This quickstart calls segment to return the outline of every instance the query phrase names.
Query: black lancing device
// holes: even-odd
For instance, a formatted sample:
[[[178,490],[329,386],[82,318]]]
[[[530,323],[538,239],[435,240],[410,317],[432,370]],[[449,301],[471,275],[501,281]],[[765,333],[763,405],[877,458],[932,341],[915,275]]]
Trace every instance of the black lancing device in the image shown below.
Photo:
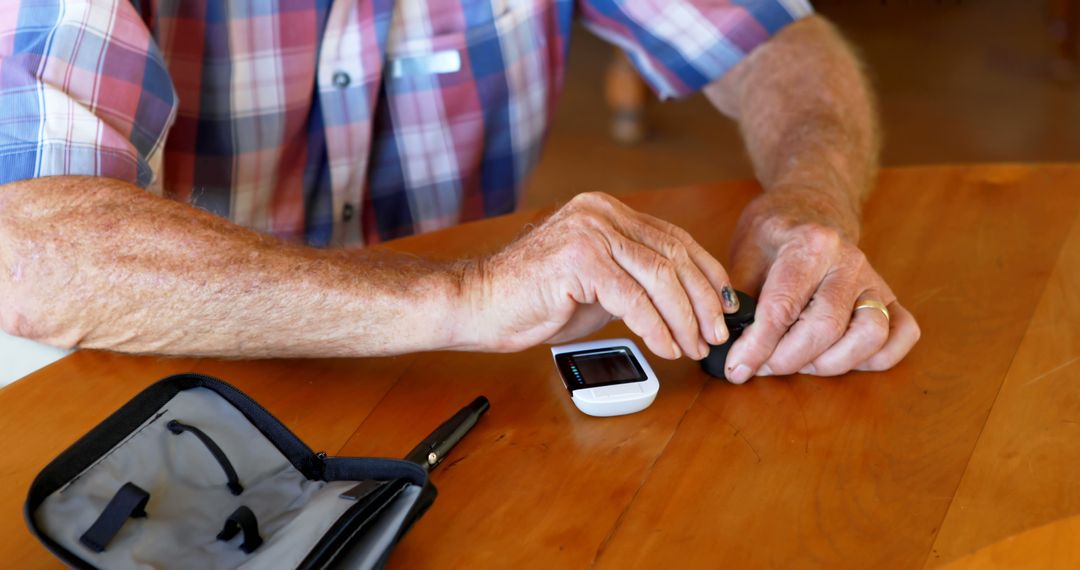
[[[741,335],[744,329],[754,322],[754,316],[756,309],[756,302],[754,298],[742,291],[735,291],[739,301],[739,309],[734,313],[724,315],[727,328],[729,332],[728,340],[724,344],[718,345],[710,345],[710,350],[708,356],[700,361],[702,369],[707,373],[718,378],[726,378],[725,369],[725,364],[730,347]]]

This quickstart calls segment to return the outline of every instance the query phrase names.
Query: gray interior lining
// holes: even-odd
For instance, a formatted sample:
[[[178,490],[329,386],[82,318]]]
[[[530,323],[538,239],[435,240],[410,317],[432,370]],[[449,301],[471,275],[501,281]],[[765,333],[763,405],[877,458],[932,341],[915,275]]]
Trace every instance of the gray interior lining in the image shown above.
[[[356,503],[337,497],[341,492],[355,485],[356,481],[326,482],[308,480],[231,404],[206,387],[181,391],[139,429],[63,488],[46,498],[34,515],[40,528],[66,549],[102,568],[230,568],[295,567],[343,512]],[[147,518],[129,519],[104,552],[97,554],[79,542],[79,538],[94,522],[118,489],[129,481],[148,491]],[[227,542],[215,539],[228,516],[242,504],[254,511],[265,544],[249,556],[240,550],[241,535]],[[174,434],[164,426],[174,419],[201,429],[217,444],[235,467],[245,492],[236,497],[227,489],[225,473],[207,448],[191,433]],[[419,486],[412,486],[394,506],[404,508],[399,523],[419,495]],[[389,544],[397,527],[380,525],[387,537],[373,536],[374,544]]]

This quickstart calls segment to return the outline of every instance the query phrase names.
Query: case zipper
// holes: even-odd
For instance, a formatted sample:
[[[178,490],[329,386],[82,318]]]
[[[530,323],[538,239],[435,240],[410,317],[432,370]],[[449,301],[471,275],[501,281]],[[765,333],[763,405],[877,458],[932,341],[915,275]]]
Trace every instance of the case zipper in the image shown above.
[[[298,567],[298,570],[314,570],[326,568],[336,560],[343,548],[349,545],[358,532],[364,528],[365,524],[377,518],[385,508],[394,502],[400,494],[409,484],[405,479],[396,479],[386,483],[346,510],[323,535]]]
[[[326,451],[320,451],[313,454],[311,470],[315,480],[324,480],[327,455]]]

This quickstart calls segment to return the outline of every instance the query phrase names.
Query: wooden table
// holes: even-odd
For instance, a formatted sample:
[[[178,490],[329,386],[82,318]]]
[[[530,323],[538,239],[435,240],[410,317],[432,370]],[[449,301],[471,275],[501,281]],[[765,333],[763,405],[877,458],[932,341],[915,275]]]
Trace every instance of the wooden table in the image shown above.
[[[26,568],[57,566],[26,530],[19,510],[31,479],[50,459],[145,386],[169,373],[191,370],[221,376],[254,396],[314,447],[334,454],[400,456],[439,422],[479,393],[489,396],[493,409],[433,477],[441,492],[436,504],[401,544],[391,561],[395,568],[627,568],[798,567],[912,568],[940,565],[1019,532],[1080,512],[1080,165],[903,168],[884,172],[866,211],[864,250],[923,325],[923,340],[903,363],[890,372],[829,379],[802,377],[756,379],[740,387],[708,378],[693,361],[650,359],[663,383],[657,402],[643,413],[612,419],[589,418],[574,410],[558,380],[546,346],[511,355],[434,353],[384,359],[238,362],[162,359],[82,351],[0,391],[0,557]],[[633,206],[680,224],[723,258],[736,214],[758,189],[749,181],[645,193],[626,199]],[[441,256],[484,252],[513,237],[542,213],[524,213],[396,242],[393,248]],[[616,323],[597,336],[625,334]]]
[[[942,570],[1075,570],[1080,556],[1080,515],[1076,515],[1014,535],[946,565]]]

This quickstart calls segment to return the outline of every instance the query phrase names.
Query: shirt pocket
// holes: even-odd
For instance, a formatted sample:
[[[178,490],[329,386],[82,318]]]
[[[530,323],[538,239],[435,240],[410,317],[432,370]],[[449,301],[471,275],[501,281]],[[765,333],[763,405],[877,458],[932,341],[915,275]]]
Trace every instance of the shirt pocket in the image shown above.
[[[511,0],[494,0],[490,13],[480,17],[466,17],[467,23],[463,25],[459,14],[454,24],[446,23],[449,18],[431,14],[433,21],[421,26],[399,23],[404,29],[397,34],[400,39],[390,41],[387,47],[387,79],[398,80],[412,76],[434,76],[455,74],[471,66],[485,73],[493,71],[504,72],[509,63],[507,56],[516,58],[528,54],[521,51],[540,52],[546,47],[548,34],[556,31],[545,29],[547,25],[535,18],[535,11],[541,8],[534,1],[522,2]],[[431,35],[410,33],[408,28],[422,28],[431,29]]]
[[[500,202],[514,203],[517,185],[533,164],[545,131],[552,99],[549,95],[554,72],[548,53],[549,38],[557,31],[553,19],[538,18],[536,2],[508,3],[493,16],[469,26],[428,37],[415,36],[409,41],[388,41],[383,79],[389,118],[393,124],[395,152],[384,154],[400,164],[401,187],[407,189],[414,218],[436,220],[457,220],[459,215],[468,215],[469,196],[478,191],[481,178],[485,179],[485,193],[494,188]],[[372,195],[381,194],[384,184],[372,183]],[[490,182],[495,175],[508,177],[504,182]]]

